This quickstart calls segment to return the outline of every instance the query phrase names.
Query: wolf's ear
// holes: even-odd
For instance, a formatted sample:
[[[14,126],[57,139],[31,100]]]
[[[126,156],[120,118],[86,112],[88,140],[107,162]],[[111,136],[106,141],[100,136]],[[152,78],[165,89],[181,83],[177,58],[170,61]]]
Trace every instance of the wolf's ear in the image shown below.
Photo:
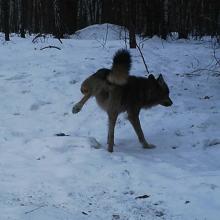
[[[158,78],[157,79],[157,80],[160,85],[164,85],[165,82],[161,73]]]
[[[148,76],[148,79],[153,80],[156,78],[151,74]]]

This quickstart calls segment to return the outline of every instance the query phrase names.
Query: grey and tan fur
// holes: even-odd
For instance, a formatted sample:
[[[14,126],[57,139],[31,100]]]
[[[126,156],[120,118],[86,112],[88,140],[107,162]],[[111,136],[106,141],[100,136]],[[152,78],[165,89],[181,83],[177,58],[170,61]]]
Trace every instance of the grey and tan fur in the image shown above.
[[[107,141],[108,145],[108,151],[113,153],[114,139],[114,129],[118,115],[122,112],[127,112],[128,118],[136,133],[140,142],[144,148],[152,148],[153,146],[146,141],[141,126],[139,118],[139,113],[142,108],[146,109],[156,105],[160,105],[168,107],[172,105],[172,101],[169,97],[169,89],[161,74],[156,80],[152,74],[148,77],[138,77],[129,75],[129,71],[131,66],[131,58],[130,53],[126,50],[122,49],[117,52],[116,53],[113,59],[113,64],[111,69],[100,69],[95,73],[88,77],[81,85],[81,92],[85,95],[78,103],[74,105],[72,111],[74,114],[79,112],[88,99],[93,96],[95,97],[98,104],[101,108],[107,112],[109,121],[108,128],[108,137]]]

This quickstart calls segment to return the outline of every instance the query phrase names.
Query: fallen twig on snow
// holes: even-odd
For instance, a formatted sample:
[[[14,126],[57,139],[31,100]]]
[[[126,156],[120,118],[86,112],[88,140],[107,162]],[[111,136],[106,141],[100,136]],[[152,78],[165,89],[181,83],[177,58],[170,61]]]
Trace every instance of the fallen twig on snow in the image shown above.
[[[151,196],[149,195],[143,195],[141,196],[135,197],[135,199],[142,199],[149,198]]]
[[[217,75],[218,76],[220,75],[220,71],[214,69],[200,68],[195,70],[194,70],[190,72],[178,73],[176,75],[184,76],[185,75],[190,77],[195,76],[201,76],[197,73],[199,73],[203,71],[211,72],[212,73]],[[196,73],[198,74],[193,74]]]
[[[56,46],[52,46],[51,45],[44,47],[39,50],[43,50],[49,48],[54,48],[60,50],[61,50],[61,48]]]
[[[28,214],[40,209],[46,206],[45,204],[43,205],[42,205],[36,208],[29,211],[25,212],[25,214]]]

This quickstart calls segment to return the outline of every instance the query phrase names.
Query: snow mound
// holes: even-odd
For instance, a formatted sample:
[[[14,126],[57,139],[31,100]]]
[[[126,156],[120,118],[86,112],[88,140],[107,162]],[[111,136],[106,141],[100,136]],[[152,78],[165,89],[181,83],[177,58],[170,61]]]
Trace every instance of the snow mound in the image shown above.
[[[92,25],[78,31],[73,35],[73,39],[90,40],[120,40],[124,39],[128,32],[126,28],[121,26],[120,26],[107,23],[103,24],[98,24]]]

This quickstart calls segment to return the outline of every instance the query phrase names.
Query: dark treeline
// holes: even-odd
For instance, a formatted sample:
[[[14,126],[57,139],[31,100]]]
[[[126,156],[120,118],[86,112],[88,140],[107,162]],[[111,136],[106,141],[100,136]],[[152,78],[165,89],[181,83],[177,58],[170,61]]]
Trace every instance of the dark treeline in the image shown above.
[[[220,36],[220,0],[129,0],[0,0],[0,31],[5,33],[6,39],[9,39],[9,33],[20,33],[21,37],[25,37],[25,33],[39,33],[52,34],[57,37],[61,38],[66,34],[72,34],[77,30],[92,24],[103,23],[111,23],[126,26],[129,30],[131,34],[135,32],[147,36],[157,35],[165,39],[171,32],[178,32],[180,38],[187,38],[189,35],[199,37],[206,35],[216,36]]]

